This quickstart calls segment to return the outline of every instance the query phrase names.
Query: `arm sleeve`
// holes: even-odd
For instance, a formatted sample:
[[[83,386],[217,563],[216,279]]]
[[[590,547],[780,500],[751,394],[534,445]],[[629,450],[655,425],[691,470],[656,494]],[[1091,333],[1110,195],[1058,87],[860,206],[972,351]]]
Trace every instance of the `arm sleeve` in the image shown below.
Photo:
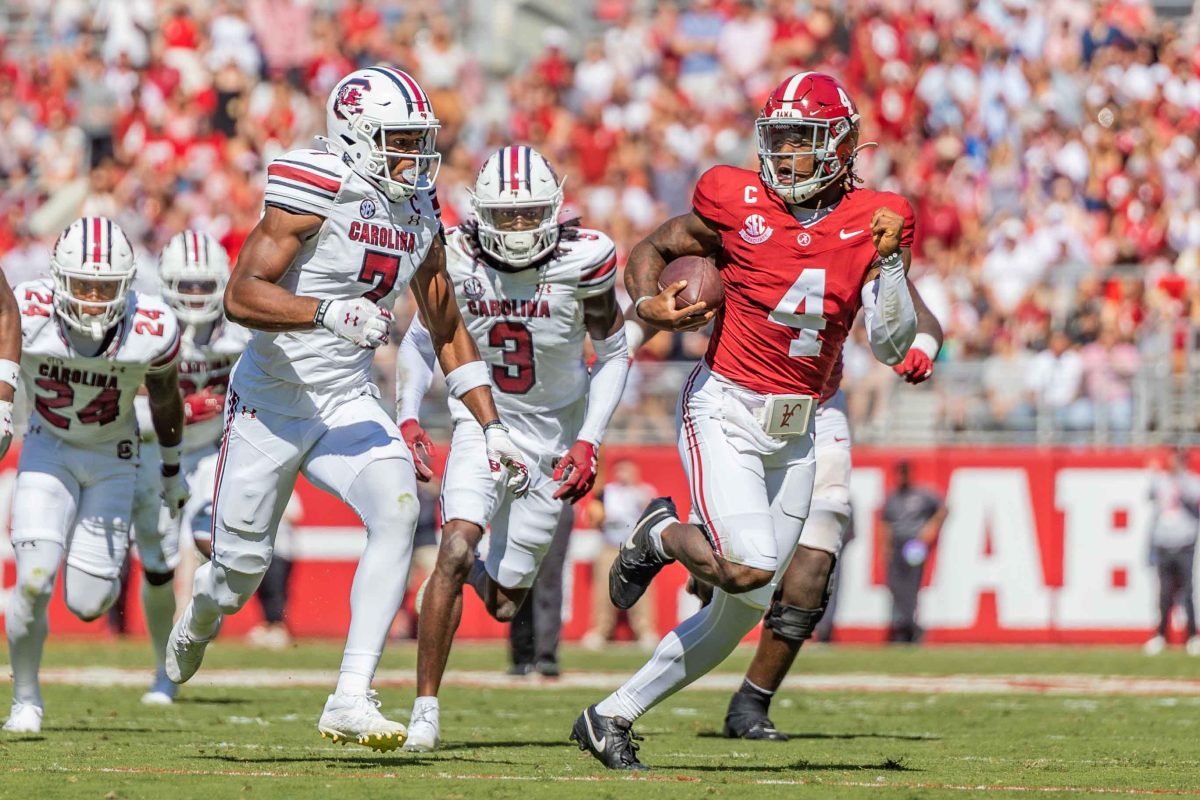
[[[912,247],[915,239],[915,230],[916,220],[915,213],[911,205],[907,199],[903,197],[899,197],[899,202],[900,208],[896,210],[903,216],[903,224],[900,239],[900,248],[907,249]]]
[[[181,339],[179,327],[173,314],[168,312],[163,315],[164,323],[164,345],[152,359],[147,372],[156,373],[165,371],[175,366],[181,347]]]
[[[336,196],[341,187],[341,175],[333,168],[337,162],[328,154],[305,154],[292,152],[276,159],[267,167],[267,183],[264,199],[265,205],[272,205],[294,213],[309,214],[327,217],[333,209]]]
[[[873,354],[882,364],[895,365],[903,361],[916,336],[917,328],[916,312],[909,290],[903,266],[899,265],[889,268],[882,268],[878,277],[863,287],[861,294],[868,337]]]
[[[398,423],[410,419],[418,419],[421,403],[432,382],[435,358],[432,338],[418,316],[415,316],[398,350],[396,361],[396,417]]]
[[[598,447],[622,397],[629,368],[629,356],[624,327],[604,340],[592,340],[598,358],[592,370],[585,418],[577,438],[589,442]]]

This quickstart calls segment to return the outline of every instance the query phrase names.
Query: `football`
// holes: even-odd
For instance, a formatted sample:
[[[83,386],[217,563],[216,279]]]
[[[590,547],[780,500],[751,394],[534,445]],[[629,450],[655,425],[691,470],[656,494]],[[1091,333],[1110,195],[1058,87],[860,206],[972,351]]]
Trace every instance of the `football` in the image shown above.
[[[680,280],[685,280],[689,283],[677,296],[677,308],[703,301],[708,309],[715,310],[720,308],[724,301],[724,286],[718,270],[712,259],[699,256],[684,256],[674,260],[665,267],[659,278],[659,286],[660,290]]]

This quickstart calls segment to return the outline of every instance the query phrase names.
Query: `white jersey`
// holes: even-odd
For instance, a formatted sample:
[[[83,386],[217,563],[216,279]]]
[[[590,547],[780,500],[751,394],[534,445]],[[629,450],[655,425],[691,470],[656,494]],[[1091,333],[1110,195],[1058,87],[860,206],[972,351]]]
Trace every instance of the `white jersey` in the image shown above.
[[[353,172],[337,153],[298,149],[282,156],[270,163],[264,203],[298,213],[324,217],[324,223],[306,241],[278,285],[295,294],[322,299],[349,299],[364,297],[387,309],[393,307],[397,295],[405,290],[441,230],[440,213],[434,191],[421,191],[410,199],[393,203],[370,182]],[[324,408],[330,401],[349,390],[370,385],[373,351],[356,346],[323,328],[281,333],[254,331],[235,372],[234,387],[243,402],[282,413],[303,414]]]
[[[221,317],[214,323],[201,326],[185,326],[182,336],[178,366],[180,390],[185,398],[202,391],[222,395],[226,393],[234,366],[245,349],[250,336],[250,331]],[[219,442],[223,428],[223,417],[219,415],[211,419],[187,425],[184,430],[183,445],[186,452]]]
[[[110,342],[98,356],[82,356],[72,346],[53,308],[54,286],[48,278],[21,283],[14,290],[20,309],[22,328],[22,350],[21,363],[23,383],[31,395],[33,410],[30,425],[73,444],[88,445],[126,439],[132,444],[138,437],[133,402],[148,373],[173,369],[181,346],[178,320],[161,299],[130,291],[125,312],[110,335]]]
[[[541,265],[514,272],[499,271],[472,257],[463,242],[464,233],[454,229],[447,237],[447,270],[453,283],[460,311],[484,361],[490,366],[493,393],[498,410],[504,413],[535,413],[562,408],[582,398],[588,390],[589,374],[583,359],[584,338],[583,300],[612,290],[617,274],[615,246],[610,238],[597,230],[577,229],[577,238],[561,240],[557,251]]]

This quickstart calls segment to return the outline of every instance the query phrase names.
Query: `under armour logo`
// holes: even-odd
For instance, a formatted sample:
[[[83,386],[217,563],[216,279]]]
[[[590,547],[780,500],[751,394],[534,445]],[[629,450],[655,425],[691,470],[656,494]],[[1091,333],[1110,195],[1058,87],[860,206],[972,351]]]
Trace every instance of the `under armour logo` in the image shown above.
[[[799,407],[799,404],[793,404],[791,405],[785,405],[782,412],[781,427],[790,427],[790,421]]]
[[[257,416],[256,409],[243,406],[240,410],[241,415],[245,418],[256,420]]]
[[[354,327],[359,327],[359,319],[357,315],[352,312],[347,312],[345,317],[344,324]],[[351,320],[353,315],[353,322]]]

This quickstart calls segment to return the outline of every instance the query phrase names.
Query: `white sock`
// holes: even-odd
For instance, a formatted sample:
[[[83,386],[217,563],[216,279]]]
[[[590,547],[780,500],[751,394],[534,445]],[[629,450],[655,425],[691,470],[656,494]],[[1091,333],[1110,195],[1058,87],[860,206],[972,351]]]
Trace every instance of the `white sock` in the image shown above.
[[[662,534],[665,529],[671,525],[676,523],[680,520],[670,518],[662,521],[652,526],[648,533],[649,538],[655,550],[661,558],[666,559],[671,558],[665,552],[662,541]]]
[[[13,696],[16,701],[42,706],[38,676],[44,643],[48,633],[48,607],[52,594],[56,575],[64,554],[63,546],[53,541],[36,540],[15,543],[17,574],[17,582],[11,593],[5,613],[5,624],[13,682]]]
[[[365,695],[370,688],[372,675],[353,672],[343,670],[339,674],[339,678],[335,692],[336,694],[355,695]]]
[[[174,620],[176,606],[173,582],[154,586],[142,575],[141,598],[152,648],[156,658],[156,674],[160,676],[164,674],[165,651]]]
[[[620,716],[632,722],[655,705],[710,671],[728,656],[747,633],[762,619],[763,610],[749,605],[717,589],[714,594],[712,602],[680,624],[663,638],[648,662],[620,688],[597,705],[597,712],[603,716]]]
[[[413,707],[412,718],[415,719],[421,712],[432,711],[436,719],[439,709],[439,699],[435,696],[419,696],[415,698]]]
[[[368,532],[367,543],[355,573],[350,596],[351,620],[340,670],[338,692],[342,691],[343,683],[361,693],[367,690],[382,653],[391,625],[404,597],[412,552],[412,541],[417,517],[415,504],[395,504],[394,472],[391,468],[375,470],[369,466],[360,473],[346,493],[345,499],[366,521]]]

